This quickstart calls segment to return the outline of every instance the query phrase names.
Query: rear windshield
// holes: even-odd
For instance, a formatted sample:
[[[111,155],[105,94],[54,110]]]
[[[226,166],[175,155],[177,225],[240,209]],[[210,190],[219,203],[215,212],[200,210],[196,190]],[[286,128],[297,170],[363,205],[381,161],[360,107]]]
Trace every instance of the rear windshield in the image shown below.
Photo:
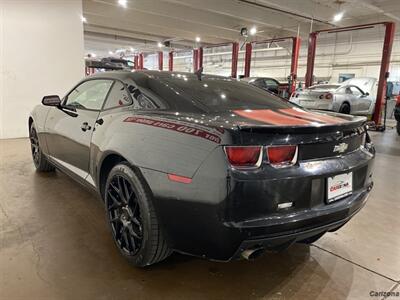
[[[188,104],[194,105],[203,109],[203,110],[215,112],[240,109],[277,109],[293,107],[293,105],[282,99],[247,83],[238,81],[230,78],[203,75],[200,81],[196,75],[188,73],[159,73],[150,75],[152,85],[147,84],[147,89],[151,86],[153,90],[165,90],[165,87],[175,92],[174,103],[170,103],[172,99],[165,94],[164,101],[169,102],[169,107],[176,107],[178,110],[181,106],[185,107]],[[162,96],[159,92],[157,96]]]

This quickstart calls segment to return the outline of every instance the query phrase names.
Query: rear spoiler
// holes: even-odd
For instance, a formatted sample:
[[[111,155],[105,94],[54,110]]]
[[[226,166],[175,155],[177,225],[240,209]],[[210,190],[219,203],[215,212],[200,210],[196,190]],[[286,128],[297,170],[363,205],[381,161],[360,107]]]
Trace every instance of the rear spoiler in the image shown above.
[[[312,134],[319,133],[326,133],[338,131],[343,131],[357,129],[361,127],[365,127],[367,121],[367,117],[355,116],[347,116],[335,114],[330,114],[330,115],[343,118],[342,119],[346,118],[348,122],[337,124],[324,124],[311,126],[309,125],[283,126],[271,125],[264,124],[256,125],[237,125],[237,128],[241,131],[256,133],[270,133],[274,134],[291,133],[302,133],[306,134],[308,133]]]

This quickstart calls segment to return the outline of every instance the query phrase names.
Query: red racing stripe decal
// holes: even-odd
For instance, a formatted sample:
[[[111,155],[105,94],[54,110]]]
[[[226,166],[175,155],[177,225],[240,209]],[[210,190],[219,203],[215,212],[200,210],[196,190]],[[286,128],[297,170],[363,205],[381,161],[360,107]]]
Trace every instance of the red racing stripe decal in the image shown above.
[[[221,138],[215,134],[208,132],[203,129],[197,128],[179,123],[176,123],[172,121],[163,121],[157,120],[141,117],[127,117],[123,122],[128,122],[151,126],[174,131],[206,139],[217,144],[221,143]]]
[[[234,113],[243,117],[254,120],[275,125],[309,125],[313,123],[307,119],[303,119],[300,117],[294,117],[290,116],[277,112],[268,109],[266,110],[235,110]]]
[[[346,121],[340,118],[336,117],[328,116],[323,114],[317,113],[313,113],[309,112],[296,108],[290,108],[286,109],[280,109],[281,112],[285,114],[298,117],[305,118],[309,120],[318,122],[332,124],[336,124],[346,122]]]

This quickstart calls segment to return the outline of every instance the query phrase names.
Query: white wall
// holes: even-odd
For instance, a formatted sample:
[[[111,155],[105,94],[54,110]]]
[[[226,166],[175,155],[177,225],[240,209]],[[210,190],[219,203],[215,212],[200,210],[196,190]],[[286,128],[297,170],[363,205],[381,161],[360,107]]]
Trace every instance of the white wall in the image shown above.
[[[43,96],[47,94],[56,94],[63,95],[70,87],[84,76],[84,67],[83,26],[81,21],[82,9],[82,0],[0,0],[0,138],[26,137],[28,133],[27,121],[29,113],[35,105],[39,104]]]

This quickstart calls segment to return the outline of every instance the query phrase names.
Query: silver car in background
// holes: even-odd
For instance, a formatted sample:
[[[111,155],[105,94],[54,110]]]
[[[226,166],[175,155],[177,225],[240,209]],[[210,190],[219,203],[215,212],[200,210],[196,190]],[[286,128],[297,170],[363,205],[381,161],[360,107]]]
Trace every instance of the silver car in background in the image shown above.
[[[377,79],[367,77],[363,78],[359,77],[350,79],[340,84],[321,84],[312,86],[302,91],[297,91],[292,94],[289,101],[308,109],[328,110],[346,114],[363,115],[370,115],[373,113],[376,99],[375,92]]]

